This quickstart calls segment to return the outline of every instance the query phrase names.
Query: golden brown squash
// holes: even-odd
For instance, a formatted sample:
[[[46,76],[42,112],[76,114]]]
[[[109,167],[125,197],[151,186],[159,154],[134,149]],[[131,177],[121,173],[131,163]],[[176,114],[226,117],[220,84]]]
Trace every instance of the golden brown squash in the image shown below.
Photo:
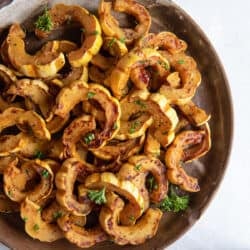
[[[48,11],[49,16],[50,15],[53,26],[53,30],[46,32],[36,29],[36,34],[41,37],[42,36],[46,36],[55,29],[62,25],[69,20],[79,23],[84,31],[84,39],[80,48],[70,52],[67,55],[69,62],[72,67],[77,67],[86,66],[93,56],[93,55],[97,54],[102,44],[101,30],[100,25],[96,17],[88,12],[87,10],[82,7],[74,5],[57,4],[53,8]]]
[[[68,214],[66,214],[57,220],[57,222],[62,231],[63,231],[64,237],[72,243],[76,245],[81,248],[88,248],[100,242],[107,240],[107,236],[105,232],[102,230],[100,226],[97,226],[93,228],[88,229],[84,228],[84,226],[76,224],[75,220],[72,215]]]
[[[174,33],[168,32],[161,32],[157,34],[150,33],[142,37],[136,44],[139,48],[146,48],[163,49],[171,53],[172,54],[177,54],[183,52],[187,49],[187,45],[186,42],[178,38]]]
[[[179,73],[181,80],[181,87],[175,88],[167,84],[163,84],[160,89],[159,92],[167,98],[171,104],[184,104],[190,101],[195,94],[196,90],[201,82],[201,75],[197,67],[195,60],[191,57],[183,53],[175,54],[171,54],[165,51],[161,51],[161,53],[169,62],[171,67],[175,71]]]
[[[170,182],[174,184],[178,185],[184,190],[191,192],[197,192],[200,190],[197,179],[188,175],[185,171],[182,166],[182,162],[187,162],[201,157],[208,152],[211,146],[210,131],[208,124],[206,124],[203,130],[199,130],[195,131],[191,130],[184,131],[177,135],[174,141],[171,145],[167,150],[165,156],[165,160],[167,168],[167,176]]]
[[[28,77],[41,77],[43,78],[53,76],[64,66],[65,60],[63,53],[57,52],[45,51],[45,53],[40,53],[36,55],[29,55],[25,50],[25,45],[24,41],[25,37],[25,33],[24,32],[19,24],[13,24],[10,28],[9,32],[7,36],[5,44],[7,51],[8,58],[14,68],[23,74]]]
[[[128,214],[132,215],[136,219],[140,217],[144,210],[145,209],[144,204],[144,199],[136,185],[134,185],[131,181],[127,180],[122,180],[116,177],[113,173],[109,172],[106,172],[102,173],[95,173],[88,176],[87,177],[84,184],[86,188],[93,189],[100,189],[104,187],[105,187],[107,191],[113,191],[126,198],[129,202],[125,207],[124,212],[122,212],[121,215],[124,213],[124,217]],[[128,207],[128,209],[125,208]]]
[[[26,198],[24,202],[22,202],[20,212],[21,210],[21,216],[25,223],[25,229],[26,233],[34,239],[37,239],[43,242],[52,242],[57,240],[63,238],[63,236],[62,232],[56,224],[51,224],[44,221],[41,216],[41,208],[39,205],[32,201],[27,198]]]
[[[121,158],[119,159],[123,161],[125,160],[131,156],[138,153],[141,149],[143,145],[145,137],[144,134],[143,136],[125,141],[112,140],[107,143],[106,145],[99,149],[92,150],[92,153],[97,157],[106,160],[113,160],[119,157]]]
[[[48,87],[43,81],[39,80],[25,79],[21,79],[12,84],[7,91],[7,95],[8,94],[15,96],[21,96],[30,100],[36,105],[38,105],[41,112],[44,117],[47,118],[51,109],[53,101],[53,97],[52,96],[49,92],[49,88]]]
[[[2,64],[0,64],[0,78],[6,86],[8,86],[16,81],[17,79],[15,72],[11,69]]]
[[[181,105],[178,105],[178,107],[183,115],[189,120],[192,125],[197,126],[201,126],[207,122],[208,122],[211,116],[206,113],[205,110],[204,110],[200,108],[191,101],[190,101],[185,104]]]
[[[92,131],[96,129],[96,124],[94,118],[94,117],[87,115],[83,115],[73,120],[69,126],[64,130],[62,141],[64,146],[64,154],[65,158],[72,157],[74,157],[80,159],[80,158],[77,153],[76,145],[87,133]]]
[[[120,214],[123,210],[124,206],[124,203],[121,198],[113,193],[107,193],[107,203],[102,207],[101,212],[99,217],[99,221],[102,227],[106,232],[106,233],[110,235],[115,243],[121,245],[131,244],[132,245],[136,245],[144,243],[147,239],[151,238],[156,234],[162,214],[162,212],[158,209],[149,208],[141,218],[137,221],[136,221],[135,225],[129,226],[123,226],[118,224]],[[131,220],[135,220],[135,218],[131,217]]]
[[[144,147],[144,154],[147,155],[151,156],[158,157],[160,156],[161,146],[159,142],[158,142],[156,138],[155,139],[149,131],[148,132],[145,140]]]
[[[148,48],[143,48],[145,49],[134,49],[120,59],[117,64],[116,67],[112,70],[111,74],[105,81],[109,83],[113,94],[116,98],[121,99],[128,91],[128,81],[130,77],[131,71],[134,68],[144,65],[156,64],[160,69],[159,65],[164,65],[164,68],[169,68],[169,64],[167,60],[159,53],[156,50]],[[140,85],[138,84],[137,88]]]
[[[128,53],[128,50],[125,43],[113,37],[105,37],[104,40],[103,45],[103,49],[109,52],[112,56],[120,58],[121,57]]]
[[[87,202],[83,203],[78,200],[77,199],[73,193],[74,189],[74,185],[76,181],[78,175],[85,171],[84,166],[78,159],[70,158],[69,158],[62,164],[61,168],[56,175],[55,181],[57,189],[56,196],[57,201],[62,207],[76,215],[82,216],[87,214],[90,213],[91,209],[92,206],[90,202]]]
[[[9,165],[9,164],[15,160],[15,156],[3,156],[5,157],[0,157],[0,174],[2,175],[4,171]],[[0,192],[1,194],[1,190]]]
[[[119,12],[124,12],[135,17],[138,22],[134,29],[124,28],[120,28],[117,20],[112,16],[111,11],[112,7],[112,3],[102,0],[99,5],[98,13],[99,15],[101,25],[104,32],[106,36],[114,37],[123,41],[127,43],[131,43],[147,33],[150,28],[151,24],[151,18],[149,13],[144,6],[140,4],[133,0],[115,0],[113,3],[113,10]]]
[[[56,99],[56,105],[54,109],[53,113],[61,117],[65,117],[78,103],[85,101],[94,102],[99,104],[100,108],[104,111],[105,115],[105,121],[103,126],[100,130],[102,131],[95,130],[92,134],[94,134],[91,136],[92,140],[87,143],[83,142],[87,148],[96,148],[100,147],[105,144],[106,141],[112,139],[119,130],[120,106],[118,101],[113,97],[112,97],[107,89],[98,84],[91,84],[87,85],[85,82],[79,81],[74,81],[70,85],[63,88],[58,95]],[[71,97],[74,96],[74,98]]]
[[[6,194],[12,200],[17,202],[21,202],[27,197],[32,201],[37,202],[35,203],[40,203],[44,200],[51,194],[53,187],[54,175],[50,167],[46,162],[38,160],[38,159],[33,161],[31,160],[23,163],[20,168],[17,166],[18,162],[16,158],[14,161],[10,163],[8,167],[4,171],[4,190]],[[31,171],[35,171],[40,177],[40,182],[35,185],[31,190],[26,190],[26,186],[28,181],[34,178],[33,174],[31,175],[28,174],[28,169],[31,169]]]
[[[136,155],[138,156],[133,156],[129,158],[128,163],[123,164],[117,175],[119,179],[124,180],[128,180],[132,182],[138,189],[143,197],[144,201],[144,211],[146,211],[149,206],[149,201],[156,203],[160,202],[166,195],[168,187],[168,183],[166,177],[166,169],[159,159],[153,157],[141,155]],[[129,219],[133,214],[133,204],[129,203],[125,207],[121,215],[120,216],[120,220],[123,225],[131,225],[136,222]],[[146,178],[148,174],[152,174],[156,181],[156,185],[154,189],[149,193],[146,187]]]

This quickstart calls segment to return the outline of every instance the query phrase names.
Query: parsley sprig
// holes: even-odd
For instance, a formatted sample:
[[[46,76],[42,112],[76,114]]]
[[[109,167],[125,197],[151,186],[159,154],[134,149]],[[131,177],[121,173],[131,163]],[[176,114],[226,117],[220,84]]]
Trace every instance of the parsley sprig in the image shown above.
[[[106,203],[107,199],[106,201],[105,190],[105,188],[104,188],[100,190],[89,190],[87,194],[89,199],[99,205]]]
[[[187,206],[188,208],[189,200],[189,196],[185,195],[186,196],[178,196],[175,191],[173,185],[171,185],[170,188],[170,194],[160,202],[159,207],[161,210],[167,212],[167,211],[178,212],[186,210]]]
[[[43,15],[40,15],[35,23],[35,27],[38,29],[46,32],[51,31],[51,30],[53,26],[52,20],[47,8],[45,8]]]

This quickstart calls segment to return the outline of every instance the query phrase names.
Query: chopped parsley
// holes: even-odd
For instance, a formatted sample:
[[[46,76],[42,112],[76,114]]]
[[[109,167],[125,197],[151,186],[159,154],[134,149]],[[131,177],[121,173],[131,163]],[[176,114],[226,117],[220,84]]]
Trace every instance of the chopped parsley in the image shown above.
[[[43,172],[41,173],[42,177],[46,179],[47,178],[49,177],[49,173],[48,170],[45,169],[41,171]]]
[[[40,228],[38,224],[34,224],[33,229],[34,231],[38,231]]]
[[[41,207],[36,210],[41,213],[42,211],[42,207]]]
[[[35,27],[38,29],[46,32],[51,31],[51,30],[53,26],[52,20],[50,15],[46,7],[43,14],[44,15],[39,16],[36,22],[35,23]]]
[[[139,164],[135,165],[134,169],[137,171],[139,171],[141,169],[142,165],[143,164]]]
[[[62,216],[62,212],[61,211],[57,211],[53,213],[53,218],[56,219],[60,218]]]
[[[13,197],[13,194],[11,190],[8,191],[8,196],[11,197]]]
[[[178,64],[184,64],[186,62],[182,59],[180,59],[179,61],[178,59]]]
[[[165,70],[169,70],[169,64],[166,62],[162,61],[158,61],[159,65],[161,65]]]
[[[166,197],[160,202],[159,207],[162,211],[169,211],[176,212],[183,211],[188,207],[189,201],[189,196],[178,196],[174,190],[174,188],[171,184],[170,190],[170,194]]]
[[[93,92],[88,92],[87,95],[87,99],[92,99],[95,95],[95,93]]]
[[[94,35],[98,35],[99,33],[100,32],[96,30],[91,34]]]
[[[136,130],[140,125],[140,121],[134,121],[131,125],[129,129],[129,133],[131,134],[135,132]]]
[[[125,43],[126,38],[124,37],[122,38],[121,38],[118,40],[122,43]]]
[[[25,222],[27,222],[28,218],[26,217],[24,217],[21,219]]]
[[[158,187],[158,186],[155,179],[155,178],[151,175],[147,177],[146,182],[146,186],[149,192],[153,192],[152,191],[157,189]]]
[[[112,38],[108,43],[107,47],[108,45],[108,48],[111,48],[115,42],[115,38]]]
[[[100,190],[89,190],[87,194],[89,199],[99,205],[106,203],[107,199],[106,201],[105,192],[105,188],[104,188]]]
[[[134,220],[135,222],[135,217],[131,215],[130,217],[129,215],[129,220],[133,222]]]
[[[34,158],[39,159],[43,159],[44,158],[44,154],[40,151],[37,151],[34,156]]]
[[[139,99],[137,100],[135,100],[134,103],[143,108],[146,108],[147,107],[145,103]]]
[[[94,133],[87,133],[84,137],[84,142],[87,144],[91,144],[89,143],[95,139],[95,137]]]
[[[113,126],[113,128],[115,131],[118,127],[117,122],[115,122]]]

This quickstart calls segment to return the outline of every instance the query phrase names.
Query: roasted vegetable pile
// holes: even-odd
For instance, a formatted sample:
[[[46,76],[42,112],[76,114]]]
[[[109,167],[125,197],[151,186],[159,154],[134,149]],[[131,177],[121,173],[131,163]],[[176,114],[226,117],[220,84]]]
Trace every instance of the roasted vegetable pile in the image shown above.
[[[119,245],[130,244],[134,245],[141,244],[156,234],[163,212],[183,212],[188,206],[189,201],[188,192],[196,192],[200,190],[198,179],[185,172],[185,164],[201,157],[207,153],[211,146],[209,123],[210,115],[196,105],[192,100],[201,81],[201,75],[193,58],[186,53],[187,44],[171,32],[163,31],[157,34],[149,33],[151,25],[151,16],[145,7],[133,0],[116,0],[109,2],[101,0],[99,6],[97,17],[81,6],[58,4],[45,11],[34,24],[33,34],[44,42],[42,48],[31,55],[26,48],[26,32],[19,23],[12,24],[1,46],[0,78],[1,82],[0,109],[0,172],[1,178],[0,199],[0,213],[11,213],[19,211],[27,234],[41,241],[50,242],[64,238],[82,248],[86,248],[108,239]],[[67,40],[50,40],[51,34],[65,25],[77,27],[80,39],[77,43]],[[125,13],[134,17],[136,22],[133,28],[121,28],[117,19],[112,15],[113,11]]]

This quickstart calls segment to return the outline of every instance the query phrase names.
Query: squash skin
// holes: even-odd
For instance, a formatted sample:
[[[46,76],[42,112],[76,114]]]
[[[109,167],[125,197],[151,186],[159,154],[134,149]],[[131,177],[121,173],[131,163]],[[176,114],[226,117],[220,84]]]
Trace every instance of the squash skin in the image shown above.
[[[96,17],[88,12],[87,10],[80,6],[72,5],[56,4],[53,8],[48,11],[52,21],[53,29],[49,32],[46,32],[36,29],[36,34],[40,37],[46,37],[51,32],[55,29],[60,26],[65,22],[70,19],[79,23],[85,31],[85,38],[80,48],[72,51],[67,54],[68,60],[72,67],[77,67],[86,66],[93,56],[93,55],[97,54],[102,44],[101,29],[100,25]]]
[[[124,12],[134,16],[138,22],[135,28],[133,29],[120,28],[117,20],[111,15],[112,3],[102,0],[99,5],[98,13],[99,15],[101,25],[104,32],[106,36],[114,37],[118,39],[123,40],[128,44],[130,44],[135,41],[148,32],[151,25],[151,17],[145,7],[133,0],[115,0],[113,4],[113,11]]]
[[[12,66],[22,74],[28,77],[39,77],[43,78],[53,76],[63,67],[65,63],[65,59],[63,53],[59,52],[44,51],[44,53],[39,53],[33,56],[26,53],[25,48],[24,40],[25,34],[19,24],[13,24],[10,28],[9,33],[3,46],[6,46],[8,58]],[[3,47],[2,50],[6,48]]]
[[[111,235],[114,242],[119,245],[125,245],[127,244],[136,245],[144,243],[147,239],[152,237],[156,234],[160,220],[162,216],[162,212],[158,209],[149,208],[143,216],[137,221],[135,225],[130,226],[126,226],[118,225],[117,221],[122,210],[124,206],[124,202],[116,194],[112,193],[107,193],[107,203],[102,207],[101,212],[99,217],[99,221],[103,229],[110,235]]]
[[[24,202],[22,202],[20,211],[21,213],[21,217],[26,220],[25,221],[25,230],[28,235],[35,239],[37,239],[43,242],[52,242],[57,240],[63,238],[63,236],[62,232],[56,224],[51,224],[44,221],[41,216],[41,207],[37,204],[26,198]]]
[[[200,189],[197,179],[193,177],[188,175],[182,167],[181,162],[189,162],[193,160],[201,157],[205,154],[210,150],[211,146],[210,130],[208,124],[205,124],[203,129],[195,131],[191,130],[187,130],[182,132],[177,135],[175,139],[171,145],[167,150],[165,156],[165,161],[167,168],[167,177],[171,183],[178,185],[182,189],[189,192],[198,192]],[[194,147],[194,149],[191,148]]]

